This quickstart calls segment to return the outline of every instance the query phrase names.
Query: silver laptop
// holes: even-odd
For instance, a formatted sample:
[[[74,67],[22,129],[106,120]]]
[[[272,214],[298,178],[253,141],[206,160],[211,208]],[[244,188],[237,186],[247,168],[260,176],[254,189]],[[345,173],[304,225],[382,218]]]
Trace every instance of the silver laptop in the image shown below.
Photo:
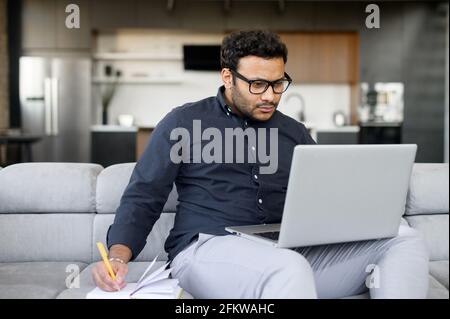
[[[263,243],[282,248],[287,248],[356,241],[392,237],[397,236],[401,218],[404,212],[409,182],[417,148],[415,144],[398,144],[396,145],[299,145],[295,147],[293,155],[287,191],[281,224],[267,224],[229,227],[225,229],[230,233]]]

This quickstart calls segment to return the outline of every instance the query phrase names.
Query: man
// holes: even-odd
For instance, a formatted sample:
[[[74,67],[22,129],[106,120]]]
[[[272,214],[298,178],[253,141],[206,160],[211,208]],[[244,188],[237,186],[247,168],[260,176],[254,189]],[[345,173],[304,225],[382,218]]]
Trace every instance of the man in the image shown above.
[[[222,77],[223,85],[216,96],[175,108],[158,124],[144,153],[135,168],[107,236],[110,257],[118,278],[115,282],[110,279],[103,263],[97,263],[93,270],[93,278],[100,288],[110,291],[123,287],[128,262],[137,256],[144,246],[148,235],[159,216],[174,182],[179,194],[179,203],[174,226],[165,244],[171,263],[172,275],[179,279],[181,285],[196,298],[338,298],[361,293],[367,290],[365,283],[369,267],[377,277],[369,287],[372,298],[425,298],[428,285],[428,258],[423,244],[411,228],[402,226],[398,238],[290,249],[274,248],[228,234],[223,228],[230,226],[280,222],[284,203],[293,149],[298,144],[315,144],[303,125],[277,111],[277,105],[291,81],[285,69],[288,51],[277,35],[264,31],[233,32],[224,38],[221,50]],[[240,136],[240,146],[230,147]],[[234,133],[230,139],[230,130]]]

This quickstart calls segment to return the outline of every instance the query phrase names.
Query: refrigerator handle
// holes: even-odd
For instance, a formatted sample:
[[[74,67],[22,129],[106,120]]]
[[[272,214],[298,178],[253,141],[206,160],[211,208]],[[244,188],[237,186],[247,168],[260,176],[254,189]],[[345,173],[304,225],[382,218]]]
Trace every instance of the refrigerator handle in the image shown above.
[[[52,131],[52,135],[58,135],[59,131],[58,111],[59,107],[59,94],[58,79],[56,78],[52,78],[51,84],[52,86],[51,90],[52,94],[52,104],[51,102],[52,110],[51,115],[52,121],[51,129]]]
[[[51,78],[45,78],[44,81],[44,126],[45,134],[48,135],[52,135],[52,113],[52,91]]]

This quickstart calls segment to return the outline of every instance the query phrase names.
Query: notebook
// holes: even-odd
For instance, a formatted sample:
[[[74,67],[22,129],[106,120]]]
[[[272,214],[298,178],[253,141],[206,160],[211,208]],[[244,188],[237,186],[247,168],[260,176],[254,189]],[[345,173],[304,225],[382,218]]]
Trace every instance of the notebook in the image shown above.
[[[87,299],[179,299],[183,290],[179,287],[178,280],[170,278],[171,269],[166,269],[168,263],[153,271],[150,271],[153,267],[156,261],[157,257],[156,257],[147,268],[139,280],[135,283],[128,283],[124,288],[119,291],[113,292],[107,292],[97,287],[91,291],[86,296]]]

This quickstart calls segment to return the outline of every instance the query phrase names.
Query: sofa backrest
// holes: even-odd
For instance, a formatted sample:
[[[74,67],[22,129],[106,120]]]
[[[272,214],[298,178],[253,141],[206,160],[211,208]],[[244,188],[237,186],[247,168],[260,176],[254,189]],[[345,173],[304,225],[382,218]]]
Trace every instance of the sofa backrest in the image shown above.
[[[430,260],[449,260],[449,164],[415,164],[412,172],[405,214],[405,217],[410,225],[422,234],[426,242],[429,252]]]
[[[92,226],[95,213],[95,202],[96,178],[103,168],[99,165],[76,163],[23,163],[9,166],[0,170],[0,262],[43,261],[74,261],[90,262],[92,245]]]
[[[100,165],[76,163],[25,163],[9,166],[0,170],[0,262],[41,261],[75,261],[92,262],[100,259],[95,245],[97,241],[105,242],[107,229],[114,219],[114,214],[136,163],[112,165],[104,169]],[[430,252],[431,260],[448,260],[449,228],[448,214],[449,208],[448,192],[449,188],[448,181],[449,171],[448,164],[415,164],[412,173],[405,214],[408,223],[424,235]],[[147,243],[137,260],[148,261],[157,256],[159,260],[166,260],[167,256],[163,249],[164,243],[173,224],[177,203],[177,193],[174,187],[163,209],[161,216],[147,239]]]

